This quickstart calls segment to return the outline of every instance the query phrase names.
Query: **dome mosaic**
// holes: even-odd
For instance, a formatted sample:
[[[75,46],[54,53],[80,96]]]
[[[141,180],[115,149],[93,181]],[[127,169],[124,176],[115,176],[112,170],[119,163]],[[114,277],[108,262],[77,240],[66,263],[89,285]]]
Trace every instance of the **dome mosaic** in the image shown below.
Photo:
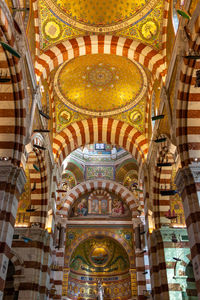
[[[92,54],[94,55],[81,56],[63,64],[56,73],[54,81],[54,87],[58,97],[68,107],[74,111],[90,115],[103,115],[105,116],[117,114],[132,108],[142,99],[146,92],[147,86],[147,78],[145,72],[139,63],[131,61],[124,57],[106,54]]]
[[[129,0],[125,1],[111,0],[108,1],[104,0],[44,0],[51,10],[63,23],[68,24],[79,29],[88,31],[97,32],[108,32],[122,29],[133,25],[137,23],[150,13],[155,6],[159,1],[157,0]]]

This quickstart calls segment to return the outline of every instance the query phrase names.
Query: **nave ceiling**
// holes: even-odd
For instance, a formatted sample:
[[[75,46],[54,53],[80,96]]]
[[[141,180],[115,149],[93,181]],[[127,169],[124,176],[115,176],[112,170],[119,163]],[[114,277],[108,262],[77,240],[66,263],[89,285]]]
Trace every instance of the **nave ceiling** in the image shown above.
[[[43,97],[43,103],[47,103],[47,97],[52,109],[51,129],[53,128],[53,138],[70,125],[94,117],[109,117],[127,124],[134,128],[146,139],[150,141],[152,129],[151,118],[151,106],[153,91],[156,90],[156,99],[154,109],[156,114],[159,107],[159,95],[161,82],[165,80],[166,66],[166,33],[169,5],[168,1],[108,1],[74,1],[40,0],[37,4],[38,13],[39,47],[38,51],[39,58],[36,64],[36,70],[44,88]],[[86,55],[82,55],[83,50],[74,50],[75,55],[70,58],[70,52],[61,59],[57,57],[57,67],[46,69],[46,76],[42,75],[38,66],[44,58],[47,64],[52,65],[45,56],[52,56],[55,65],[55,60],[52,55],[54,51],[56,55],[70,44],[75,45],[81,43],[80,37],[84,38],[91,36],[94,41],[96,35],[100,41],[107,38],[115,40],[123,48],[124,41],[130,45],[133,41],[133,47],[137,47],[132,59],[121,49],[113,51],[113,46],[107,46],[105,40],[104,50],[96,50],[94,45],[87,55],[88,46],[86,41]],[[155,79],[159,83],[154,85]]]

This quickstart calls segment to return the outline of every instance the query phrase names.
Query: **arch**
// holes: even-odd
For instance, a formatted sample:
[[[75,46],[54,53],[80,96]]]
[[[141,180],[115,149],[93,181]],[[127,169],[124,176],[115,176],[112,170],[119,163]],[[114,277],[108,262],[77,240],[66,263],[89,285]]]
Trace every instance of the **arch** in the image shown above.
[[[142,134],[133,127],[121,121],[108,118],[101,118],[99,117],[80,121],[72,124],[67,127],[62,131],[54,138],[53,145],[53,151],[56,162],[61,166],[64,160],[71,152],[77,148],[86,144],[91,144],[99,142],[118,145],[126,150],[132,154],[137,161],[139,165],[146,160],[148,149],[148,142],[144,135]]]
[[[176,133],[177,139],[178,149],[181,159],[182,167],[186,167],[194,161],[194,159],[200,161],[200,124],[199,122],[200,110],[199,106],[200,96],[199,88],[196,85],[196,71],[200,69],[200,60],[198,60],[183,58],[181,62],[180,61],[181,67],[179,82],[178,93],[176,97],[177,99],[176,116]],[[200,10],[200,6],[198,6],[195,14],[196,18],[193,23],[190,37],[191,39],[187,45],[183,45],[183,49],[189,48],[191,53],[199,53],[200,43],[199,35],[200,29],[200,19],[199,14]]]
[[[111,238],[117,241],[125,250],[129,258],[130,265],[130,269],[134,267],[134,263],[133,250],[127,242],[122,237],[122,236],[112,232],[99,228],[100,229],[96,230],[88,231],[84,233],[69,246],[65,254],[65,262],[68,261],[68,265],[69,264],[71,256],[76,248],[78,247],[80,243],[89,238],[101,235],[104,236]],[[70,267],[68,266],[70,265],[66,266],[64,267]]]
[[[84,179],[84,171],[83,167],[79,163],[74,160],[70,158],[71,159],[67,162],[67,166],[64,168],[63,173],[71,172],[73,175],[76,181],[77,182],[79,183],[83,181]]]
[[[15,268],[15,275],[23,275],[24,273],[24,262],[22,258],[13,250],[11,250],[8,257],[13,264]]]
[[[20,165],[22,154],[24,150],[25,138],[25,124],[26,112],[24,100],[25,98],[23,83],[23,77],[21,65],[21,61],[18,57],[13,56],[0,45],[0,59],[1,71],[4,76],[5,73],[10,80],[9,82],[1,84],[0,99],[0,156],[7,157],[16,165]],[[0,37],[1,41],[6,43],[15,48],[17,45],[15,39],[16,34],[14,30],[13,19],[5,2],[1,1],[0,4]]]
[[[165,57],[163,56],[157,51],[153,49],[149,46],[145,45],[140,42],[125,38],[108,35],[95,35],[91,36],[84,36],[61,42],[47,50],[37,58],[35,66],[35,70],[38,83],[43,79],[47,78],[50,72],[65,61],[70,60],[76,57],[89,54],[95,54],[100,53],[109,54],[113,54],[121,56],[124,56],[133,61],[134,60],[140,63],[145,67],[149,69],[152,74],[156,74],[157,79],[158,78],[162,77],[165,82],[166,71],[167,72],[166,68]]]
[[[116,180],[119,182],[124,182],[124,181],[128,174],[134,174],[134,177],[137,178],[138,178],[138,166],[136,161],[132,158],[131,158],[124,161],[120,164],[117,166],[116,171]]]
[[[138,215],[137,208],[139,204],[137,200],[134,196],[127,188],[120,184],[116,182],[109,180],[100,180],[96,179],[98,180],[89,180],[82,183],[81,183],[69,191],[61,201],[61,203],[57,203],[57,205],[61,206],[61,209],[56,214],[68,216],[68,214],[74,202],[82,195],[88,192],[91,192],[98,189],[104,190],[115,193],[117,196],[121,197],[124,202],[126,203],[130,210],[132,214],[132,217],[137,217]]]

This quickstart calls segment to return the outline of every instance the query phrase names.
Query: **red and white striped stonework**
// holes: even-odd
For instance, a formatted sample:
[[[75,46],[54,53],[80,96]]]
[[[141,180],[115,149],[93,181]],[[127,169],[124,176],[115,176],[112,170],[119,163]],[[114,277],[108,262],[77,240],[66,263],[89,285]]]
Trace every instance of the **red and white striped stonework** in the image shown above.
[[[170,299],[169,296],[168,279],[167,281],[166,265],[164,253],[164,247],[161,234],[160,235],[159,229],[158,231],[154,231],[150,236],[150,242],[151,248],[149,249],[150,263],[151,284],[152,286],[153,299],[157,300],[164,299]]]
[[[50,248],[52,241],[51,235],[47,231],[40,228],[15,228],[15,235],[19,235],[19,239],[14,239],[12,245],[12,249],[23,262],[24,271],[24,275],[20,278],[19,290],[19,294],[18,299],[46,299],[48,294],[48,289],[50,278],[51,249]],[[23,236],[28,237],[30,240],[27,242],[24,241]]]
[[[0,165],[0,226],[0,300],[3,296],[3,292],[7,271],[8,263],[10,255],[12,240],[14,231],[14,227],[17,210],[19,197],[23,189],[26,180],[25,175],[22,169],[12,165],[8,162],[1,162]]]
[[[6,161],[1,161],[0,164],[0,300],[3,296],[3,290],[6,276],[14,229],[14,225],[17,211],[19,197],[25,183],[25,175],[22,169],[18,168],[20,164],[25,142],[25,129],[24,122],[26,115],[24,99],[23,79],[20,59],[13,56],[0,45],[0,56],[1,76],[6,76],[12,80],[7,83],[1,83],[0,94],[0,157],[6,158]],[[7,6],[5,1],[0,1],[0,41],[7,43],[12,47],[16,48],[15,33],[13,23],[13,19]]]
[[[194,85],[196,85],[196,71],[200,69],[200,60],[198,60],[183,58],[182,63],[182,67],[180,76],[176,116],[177,114],[176,133],[177,137],[178,149],[180,155],[182,167],[183,169],[179,170],[176,180],[176,184],[181,193],[188,232],[193,266],[197,289],[198,291],[198,296],[200,299],[200,238],[198,233],[200,230],[200,224],[199,220],[200,212],[200,182],[199,173],[200,169],[199,165],[200,159],[200,109],[199,103],[200,99],[200,89]],[[200,50],[200,38],[199,34],[200,30],[200,5],[197,5],[196,11],[194,12],[194,16],[191,21],[192,28],[190,28],[191,36],[191,40],[188,41],[190,51],[199,52]],[[183,49],[186,46],[182,45]]]
[[[42,79],[47,79],[47,78],[51,71],[64,62],[68,60],[68,61],[76,57],[89,54],[95,54],[100,53],[109,54],[113,54],[126,57],[134,61],[134,60],[138,62],[145,67],[149,69],[152,74],[155,74],[156,78],[163,78],[163,81],[165,81],[166,71],[166,67],[165,58],[157,51],[153,49],[149,46],[145,45],[140,42],[125,38],[108,35],[96,35],[94,36],[88,36],[80,37],[65,41],[53,46],[38,57],[36,59],[35,70],[38,82],[41,82]]]
[[[171,153],[168,152],[168,147],[164,146],[161,150],[159,148],[158,150],[158,154],[157,158],[155,162],[154,175],[153,197],[154,216],[155,224],[155,228],[160,228],[162,224],[166,224],[169,223],[170,225],[170,220],[168,220],[165,216],[165,214],[169,211],[170,207],[170,196],[163,196],[159,193],[163,190],[170,190],[172,187],[171,176],[172,178],[172,166],[158,167],[157,168],[157,163],[162,162],[168,162],[172,164],[174,163],[174,159]]]
[[[80,196],[88,192],[92,192],[97,189],[100,190],[100,189],[115,193],[117,195],[122,198],[123,201],[127,204],[129,208],[132,213],[132,217],[137,218],[138,215],[137,208],[139,204],[137,199],[135,199],[134,195],[125,187],[122,185],[116,182],[109,180],[88,180],[76,186],[72,189],[65,195],[63,199],[60,200],[60,203],[57,203],[57,205],[61,206],[61,209],[56,213],[60,215],[68,216],[68,215],[73,204]]]
[[[176,118],[177,122],[176,127],[176,137],[177,135],[178,148],[181,158],[182,167],[186,166],[194,161],[195,157],[200,161],[200,123],[199,125],[200,109],[199,105],[200,97],[200,93],[199,88],[195,86],[196,84],[196,71],[200,69],[200,59],[195,60],[191,59],[183,58],[179,85],[179,89],[177,97],[177,107]],[[191,31],[191,41],[189,41],[189,47],[190,51],[200,52],[200,42],[199,33],[200,27],[199,6],[197,7],[198,11],[196,21]],[[185,45],[183,45],[183,46],[185,50]]]
[[[31,207],[37,210],[35,212],[31,214],[30,219],[30,224],[37,223],[39,224],[42,229],[43,227],[44,229],[47,215],[47,206],[48,208],[47,193],[48,190],[47,185],[47,177],[45,165],[45,161],[41,150],[35,150],[29,154],[28,162],[31,188],[35,187],[34,191],[31,192]],[[37,166],[38,167],[40,171],[39,172],[34,168],[33,164]]]
[[[126,150],[131,153],[138,162],[139,165],[145,161],[147,155],[148,149],[148,142],[146,138],[141,133],[131,126],[121,121],[108,118],[100,118],[95,118],[79,121],[68,126],[55,137],[53,143],[53,151],[56,162],[61,166],[65,158],[74,150],[86,144],[91,144],[99,142],[105,142],[103,143],[118,145]]]
[[[7,157],[11,159],[12,163],[19,165],[21,160],[21,156],[23,152],[25,140],[25,130],[24,121],[26,116],[23,85],[23,80],[21,68],[21,63],[19,59],[13,56],[0,45],[0,64],[1,68],[2,76],[7,76],[12,80],[7,83],[1,83],[0,96],[0,156]],[[15,34],[13,24],[13,20],[9,10],[4,1],[0,1],[0,41],[7,43],[12,47],[16,48],[16,45],[14,36]]]

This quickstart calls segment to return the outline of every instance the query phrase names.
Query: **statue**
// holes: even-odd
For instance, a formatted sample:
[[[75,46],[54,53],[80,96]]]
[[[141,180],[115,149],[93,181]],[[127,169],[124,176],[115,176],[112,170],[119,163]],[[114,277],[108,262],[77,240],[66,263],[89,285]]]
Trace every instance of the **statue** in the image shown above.
[[[103,300],[104,290],[104,288],[100,280],[98,280],[97,283],[97,299],[99,300]]]

